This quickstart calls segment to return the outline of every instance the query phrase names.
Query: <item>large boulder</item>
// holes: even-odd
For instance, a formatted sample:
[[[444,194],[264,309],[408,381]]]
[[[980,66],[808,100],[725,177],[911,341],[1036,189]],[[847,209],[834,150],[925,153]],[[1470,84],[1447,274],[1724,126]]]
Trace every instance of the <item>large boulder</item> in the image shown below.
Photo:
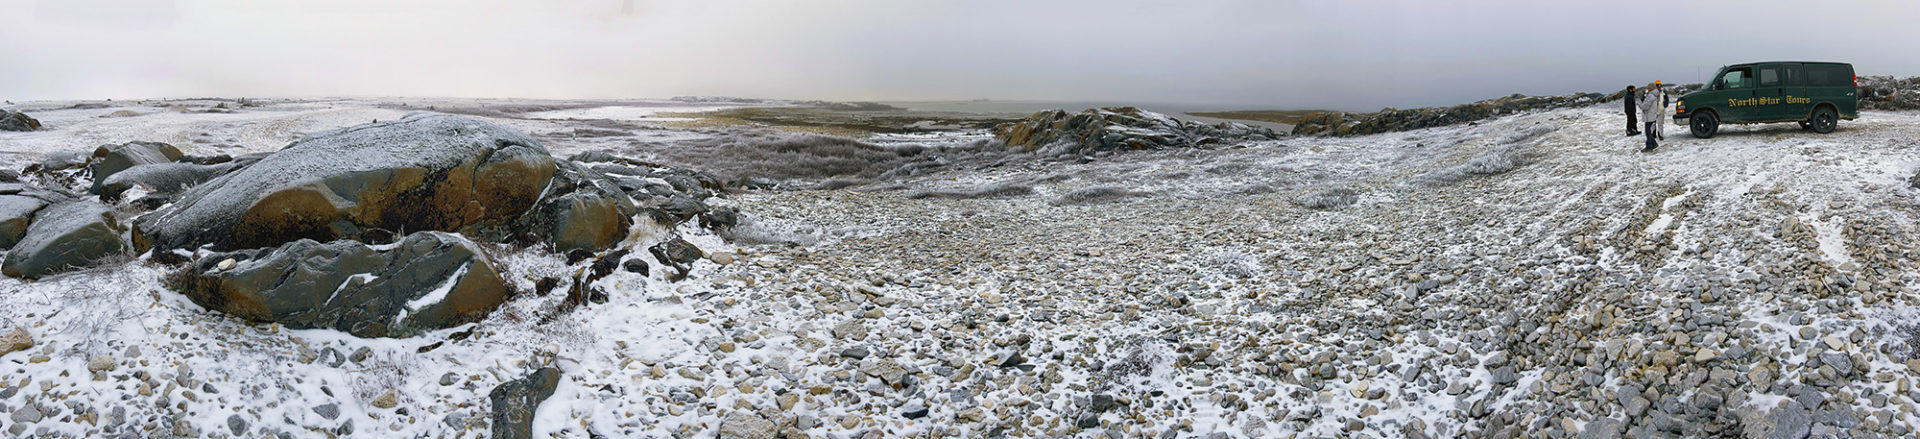
[[[525,439],[532,438],[532,425],[534,416],[540,404],[554,393],[560,378],[560,372],[554,367],[543,367],[526,376],[519,379],[502,383],[489,392],[489,399],[491,403],[491,428],[492,436],[497,439]]]
[[[292,328],[332,328],[363,337],[403,337],[478,320],[507,299],[511,290],[476,244],[458,235],[440,232],[418,232],[394,244],[374,247],[350,239],[324,243],[302,239],[277,248],[245,250],[207,255],[169,278],[169,284],[199,305],[255,321],[277,322]]]
[[[4,110],[0,110],[0,131],[30,131],[39,129],[42,125],[39,121],[23,113]]]
[[[206,165],[187,163],[161,163],[137,165],[123,170],[96,182],[96,192],[105,200],[115,200],[130,189],[141,188],[156,196],[166,197],[174,195],[189,187],[196,185],[233,170],[237,166],[230,162],[218,164]]]
[[[1178,120],[1165,115],[1130,107],[1113,107],[1087,110],[1077,113],[1068,113],[1058,109],[1038,112],[1023,120],[996,127],[995,132],[1007,145],[1032,150],[1063,143],[1067,152],[1085,152],[1122,149],[1150,149],[1200,146],[1275,139],[1280,136],[1269,129],[1229,122],[1210,125]]]
[[[180,159],[185,155],[175,147],[166,143],[137,141],[113,146],[103,146],[95,149],[88,163],[88,168],[94,181],[90,191],[95,194],[101,193],[102,183],[117,173],[137,166],[170,163]]]
[[[507,224],[531,210],[555,173],[555,162],[544,147],[523,132],[471,118],[433,113],[414,113],[403,118],[320,133],[296,142],[254,164],[189,189],[173,204],[137,221],[132,239],[138,248],[166,250],[212,245],[216,249],[271,247],[301,239],[325,241],[358,236],[368,229],[457,231],[470,236],[493,238],[509,235]]]
[[[122,227],[114,220],[110,207],[87,201],[69,201],[42,208],[35,214],[23,238],[7,252],[4,262],[0,262],[0,274],[17,278],[32,279],[91,265],[100,260],[127,254],[127,246],[121,237]]]

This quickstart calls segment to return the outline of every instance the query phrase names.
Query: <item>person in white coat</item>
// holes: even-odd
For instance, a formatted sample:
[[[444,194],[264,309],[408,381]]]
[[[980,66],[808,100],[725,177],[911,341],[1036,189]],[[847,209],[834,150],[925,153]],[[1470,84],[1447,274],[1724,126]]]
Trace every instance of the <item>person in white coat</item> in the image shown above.
[[[1665,110],[1667,97],[1662,88],[1661,81],[1655,81],[1642,92],[1639,101],[1639,108],[1641,112],[1641,117],[1646,126],[1644,130],[1646,137],[1646,145],[1643,151],[1650,151],[1658,147],[1657,140],[1664,140],[1664,131],[1665,125],[1660,118],[1665,115]]]

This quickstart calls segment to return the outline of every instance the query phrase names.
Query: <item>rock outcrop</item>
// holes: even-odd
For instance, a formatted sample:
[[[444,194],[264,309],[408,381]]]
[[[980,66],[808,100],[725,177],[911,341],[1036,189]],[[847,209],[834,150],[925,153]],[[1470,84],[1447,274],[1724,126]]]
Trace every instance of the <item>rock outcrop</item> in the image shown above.
[[[570,161],[561,161],[558,171],[539,206],[521,221],[520,227],[548,243],[554,253],[564,253],[575,250],[600,251],[611,247],[626,237],[635,216],[639,211],[627,194],[604,175]]]
[[[0,262],[0,274],[16,278],[33,279],[91,265],[103,259],[126,255],[128,247],[121,237],[122,226],[118,224],[107,206],[87,201],[69,201],[39,209],[26,229],[24,237],[7,252],[4,262]]]
[[[1161,114],[1130,107],[1112,107],[1069,113],[1058,109],[1037,112],[1023,120],[995,127],[995,134],[1009,146],[1034,150],[1061,144],[1069,152],[1087,152],[1113,150],[1194,147],[1237,142],[1275,139],[1280,136],[1269,129],[1228,122],[1211,125],[1182,121]]]
[[[402,337],[477,320],[509,298],[511,290],[476,244],[458,235],[440,232],[418,232],[394,244],[376,247],[349,240],[322,243],[303,239],[276,248],[217,253],[200,258],[192,265],[170,277],[169,284],[199,305],[255,321],[277,322],[292,328],[332,328],[363,337]]]
[[[1505,115],[1534,111],[1590,105],[1608,100],[1609,96],[1597,93],[1579,93],[1562,96],[1536,96],[1514,95],[1451,107],[1432,107],[1402,110],[1391,108],[1371,113],[1315,112],[1302,117],[1292,130],[1293,135],[1322,135],[1345,136],[1374,134],[1467,123]]]
[[[173,162],[137,165],[123,170],[101,180],[96,180],[96,191],[106,202],[120,199],[122,194],[134,188],[143,188],[153,197],[167,198],[178,194],[185,189],[204,182],[233,170],[236,166],[231,163],[205,165]]]
[[[1857,78],[1858,86],[1859,108],[1866,110],[1895,111],[1905,111],[1920,110],[1920,77],[1912,77],[1899,79],[1889,76],[1862,76]]]
[[[487,394],[491,403],[491,427],[492,437],[499,439],[527,439],[532,437],[532,422],[539,405],[553,395],[560,378],[560,372],[554,367],[543,367],[522,378],[502,383]]]
[[[4,110],[0,110],[0,131],[31,131],[39,129],[42,125],[39,121],[23,113]]]
[[[358,236],[368,229],[456,231],[473,237],[494,238],[509,233],[506,226],[532,209],[555,173],[556,163],[543,146],[522,132],[472,118],[432,113],[415,113],[400,119],[325,132],[301,140],[246,167],[189,189],[175,203],[136,222],[132,240],[139,249],[197,248],[208,243],[221,250],[275,246],[301,239],[327,241]]]
[[[101,194],[102,183],[117,173],[137,166],[170,163],[183,158],[184,154],[172,145],[156,142],[131,142],[120,145],[99,147],[92,154],[87,166],[94,181],[90,193]]]

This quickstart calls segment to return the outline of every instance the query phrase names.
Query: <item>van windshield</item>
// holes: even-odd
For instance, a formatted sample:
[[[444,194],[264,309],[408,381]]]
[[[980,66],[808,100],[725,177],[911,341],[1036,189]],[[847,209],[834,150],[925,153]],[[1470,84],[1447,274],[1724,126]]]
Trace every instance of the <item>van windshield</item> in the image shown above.
[[[1742,68],[1730,69],[1726,71],[1718,78],[1717,82],[1725,88],[1742,88],[1755,86],[1751,68],[1744,67]]]

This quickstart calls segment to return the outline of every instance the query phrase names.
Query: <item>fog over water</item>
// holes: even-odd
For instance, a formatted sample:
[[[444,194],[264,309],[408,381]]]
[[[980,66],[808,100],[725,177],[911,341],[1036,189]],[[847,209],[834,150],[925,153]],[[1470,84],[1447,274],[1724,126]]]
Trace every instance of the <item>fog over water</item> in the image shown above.
[[[1784,2],[1780,1],[1622,2],[1422,1],[987,1],[501,0],[345,1],[137,0],[0,0],[0,96],[13,100],[221,96],[396,96],[614,98],[710,95],[843,100],[996,100],[1148,102],[1224,108],[1329,108],[1353,110],[1452,104],[1516,93],[1543,94],[1612,90],[1631,82],[1698,82],[1720,65],[1757,60],[1825,60],[1853,62],[1862,74],[1920,75],[1920,59],[1904,46],[1920,40],[1920,3],[1891,1]]]

